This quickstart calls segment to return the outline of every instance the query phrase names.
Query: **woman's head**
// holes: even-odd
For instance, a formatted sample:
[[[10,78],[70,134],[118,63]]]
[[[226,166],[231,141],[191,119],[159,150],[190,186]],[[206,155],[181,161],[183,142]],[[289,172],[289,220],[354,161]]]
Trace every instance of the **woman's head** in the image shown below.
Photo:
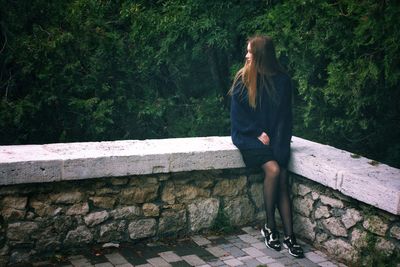
[[[261,83],[260,86],[266,86],[270,76],[282,71],[276,57],[275,48],[271,37],[267,36],[254,36],[247,41],[247,52],[245,57],[246,59],[244,67],[239,70],[235,78],[234,85],[240,77],[241,78],[248,91],[249,101],[250,106],[254,107],[256,106],[257,86],[257,77],[260,76],[259,82]],[[272,86],[267,86],[267,89],[272,96],[274,94]]]

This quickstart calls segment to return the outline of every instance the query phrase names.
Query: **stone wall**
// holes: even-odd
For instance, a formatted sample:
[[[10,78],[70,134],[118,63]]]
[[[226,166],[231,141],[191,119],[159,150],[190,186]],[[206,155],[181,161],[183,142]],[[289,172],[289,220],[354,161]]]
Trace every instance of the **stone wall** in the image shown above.
[[[262,209],[262,185],[259,180],[246,176],[244,170],[221,170],[217,171],[202,171],[144,176],[137,176],[48,183],[5,186],[0,188],[1,217],[0,230],[0,267],[8,261],[12,263],[26,261],[48,251],[57,251],[96,243],[121,242],[168,235],[186,234],[199,231],[212,226],[220,210],[225,212],[232,225],[242,225],[254,222],[263,215]]]
[[[297,234],[307,240],[315,247],[323,250],[337,259],[348,263],[353,262],[359,263],[363,261],[365,256],[362,251],[379,252],[386,256],[400,253],[400,217],[348,197],[337,191],[321,185],[299,176],[292,174],[293,180],[292,189],[293,195],[294,217],[294,229]]]

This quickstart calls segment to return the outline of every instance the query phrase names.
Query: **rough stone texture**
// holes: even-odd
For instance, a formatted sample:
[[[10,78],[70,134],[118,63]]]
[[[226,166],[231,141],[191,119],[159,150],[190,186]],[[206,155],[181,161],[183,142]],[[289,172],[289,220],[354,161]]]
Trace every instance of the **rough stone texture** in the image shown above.
[[[312,195],[312,199],[315,200],[319,199],[320,196],[321,195],[315,192],[312,192],[311,195]]]
[[[328,251],[332,253],[338,257],[338,259],[342,259],[348,262],[353,262],[357,260],[358,259],[358,255],[356,250],[348,243],[340,239],[333,239],[326,241],[324,244],[324,246],[327,250]]]
[[[263,184],[261,183],[255,183],[251,185],[250,191],[250,195],[255,204],[256,208],[259,209],[263,209],[264,205],[263,194]]]
[[[106,211],[100,211],[102,212],[97,212],[91,213],[85,216],[84,219],[86,225],[90,227],[92,227],[99,224],[103,222],[109,218],[109,213]]]
[[[90,243],[93,239],[93,235],[89,229],[85,226],[78,226],[75,230],[69,231],[66,237],[66,241],[65,239],[66,244],[74,245],[86,244]]]
[[[298,212],[302,215],[306,217],[309,217],[313,208],[313,205],[314,201],[309,197],[304,197],[306,198],[299,197],[301,198],[297,198],[293,199],[293,204],[294,210]]]
[[[135,206],[127,206],[129,207],[125,207],[119,208],[110,212],[110,214],[113,218],[117,220],[120,219],[134,219],[141,215],[141,210],[139,207]]]
[[[28,199],[27,197],[21,197],[7,196],[1,201],[3,209],[4,208],[10,208],[14,209],[21,210],[25,209]]]
[[[246,187],[247,180],[246,176],[240,176],[239,178],[233,179],[224,179],[218,182],[215,186],[213,191],[213,195],[216,196],[224,196],[233,197],[243,193]]]
[[[309,218],[296,214],[294,217],[294,221],[293,225],[294,229],[294,232],[300,234],[298,235],[302,236],[311,241],[314,241],[315,237],[315,230],[316,224],[309,219]]]
[[[329,218],[331,215],[327,206],[320,206],[315,210],[314,217],[315,215],[315,219],[325,218]]]
[[[160,210],[159,206],[155,204],[151,203],[145,203],[142,208],[144,216],[149,217],[154,217],[159,216]]]
[[[123,189],[121,193],[121,202],[125,204],[129,204],[142,203],[150,202],[156,198],[159,185],[157,184],[144,184],[144,185],[132,188]]]
[[[162,192],[161,198],[162,200],[163,201],[169,204],[174,204],[175,202],[175,187],[173,182],[168,180]]]
[[[38,195],[40,196],[35,197],[30,200],[29,205],[34,209],[35,213],[39,215],[41,217],[53,216],[57,208],[53,206],[50,205],[50,203],[46,202],[46,197],[42,195]]]
[[[376,216],[372,216],[367,218],[366,218],[363,223],[363,227],[371,232],[381,236],[384,236],[386,232],[388,229],[388,224],[383,221],[380,217]]]
[[[101,242],[106,242],[122,240],[124,239],[124,235],[126,226],[126,221],[113,221],[113,222],[106,224],[105,224],[100,227],[99,240]]]
[[[328,235],[325,233],[317,233],[316,236],[315,241],[317,244],[321,244],[328,239]]]
[[[377,250],[382,252],[387,255],[392,255],[396,247],[393,242],[385,240],[384,238],[378,237],[376,244],[376,246],[375,246]]]
[[[210,195],[210,191],[196,186],[185,184],[183,185],[175,185],[175,190],[174,192],[176,200],[180,203],[185,203],[190,202],[196,199],[196,198],[209,197]]]
[[[39,226],[37,222],[17,222],[15,223],[9,224],[7,230],[7,237],[8,239],[17,241],[26,242],[30,240],[30,236],[37,230],[38,230]]]
[[[66,211],[66,215],[70,215],[68,216],[75,215],[86,215],[89,211],[89,206],[87,202],[83,202],[85,203],[79,203],[72,206]]]
[[[116,200],[115,198],[116,197],[95,196],[97,197],[91,197],[90,200],[94,203],[92,204],[96,207],[107,209],[109,209],[113,208]]]
[[[299,183],[297,190],[297,191],[300,196],[304,196],[311,192],[312,190],[311,188],[306,185],[300,184]]]
[[[225,199],[224,211],[229,219],[231,224],[234,225],[243,225],[253,220],[254,220],[254,208],[248,198],[242,197],[237,197],[239,198],[229,199]]]
[[[167,234],[174,233],[178,232],[184,229],[186,224],[186,210],[166,210],[162,212],[159,223],[159,232],[163,234]]]
[[[154,236],[156,232],[156,220],[152,218],[148,219],[144,219],[131,222],[128,227],[129,234],[131,239],[136,240],[134,239],[139,239]]]
[[[189,205],[188,206],[189,217],[190,229],[192,231],[198,231],[204,228],[209,228],[212,224],[218,214],[219,207],[219,203],[218,199],[212,198],[197,201]]]
[[[322,220],[322,223],[326,229],[328,229],[330,233],[331,233],[335,236],[341,236],[346,237],[348,236],[346,228],[344,227],[343,226],[340,220],[340,219],[333,217],[330,218]]]
[[[328,205],[332,207],[341,208],[345,207],[344,206],[343,202],[337,199],[332,198],[327,196],[321,195],[320,198],[321,202],[326,205]]]
[[[124,185],[128,183],[128,179],[126,178],[112,178],[111,180],[111,184],[114,185]]]
[[[361,221],[362,221],[363,217],[361,216],[360,212],[355,209],[351,208],[349,209],[347,209],[345,214],[342,217],[342,221],[347,230],[348,229],[355,225],[357,223]]]
[[[76,191],[72,191],[70,192],[63,192],[55,194],[50,195],[50,199],[52,203],[57,204],[72,204],[77,203],[83,200],[84,195],[80,192]]]
[[[391,236],[399,240],[400,240],[400,227],[396,225],[394,226],[390,229],[390,236]]]
[[[367,232],[363,231],[362,231],[359,229],[354,229],[351,234],[351,243],[354,248],[359,249],[362,247],[366,247],[367,245]]]

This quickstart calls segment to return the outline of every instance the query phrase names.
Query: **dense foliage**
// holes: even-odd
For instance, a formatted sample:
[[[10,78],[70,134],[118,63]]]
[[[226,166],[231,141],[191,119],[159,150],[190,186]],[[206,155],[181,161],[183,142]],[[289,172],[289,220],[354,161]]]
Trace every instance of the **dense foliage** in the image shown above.
[[[295,135],[344,148],[400,167],[400,117],[399,113],[400,45],[400,5],[397,1],[353,0],[322,1],[312,0],[265,1],[179,0],[127,1],[85,0],[63,1],[26,1],[0,0],[0,71],[0,144],[10,144],[177,137],[186,136],[229,135],[229,98],[226,94],[230,86],[232,76],[243,62],[246,38],[256,33],[266,33],[275,38],[281,62],[291,75],[296,89],[295,100]]]

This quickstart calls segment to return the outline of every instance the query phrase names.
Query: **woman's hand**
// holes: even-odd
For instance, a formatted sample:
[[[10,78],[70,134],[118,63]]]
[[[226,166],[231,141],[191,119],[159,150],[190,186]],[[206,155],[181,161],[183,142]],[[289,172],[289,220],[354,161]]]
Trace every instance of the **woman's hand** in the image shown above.
[[[262,134],[257,138],[265,145],[269,145],[270,141],[270,139],[268,135],[264,132],[262,132]]]

